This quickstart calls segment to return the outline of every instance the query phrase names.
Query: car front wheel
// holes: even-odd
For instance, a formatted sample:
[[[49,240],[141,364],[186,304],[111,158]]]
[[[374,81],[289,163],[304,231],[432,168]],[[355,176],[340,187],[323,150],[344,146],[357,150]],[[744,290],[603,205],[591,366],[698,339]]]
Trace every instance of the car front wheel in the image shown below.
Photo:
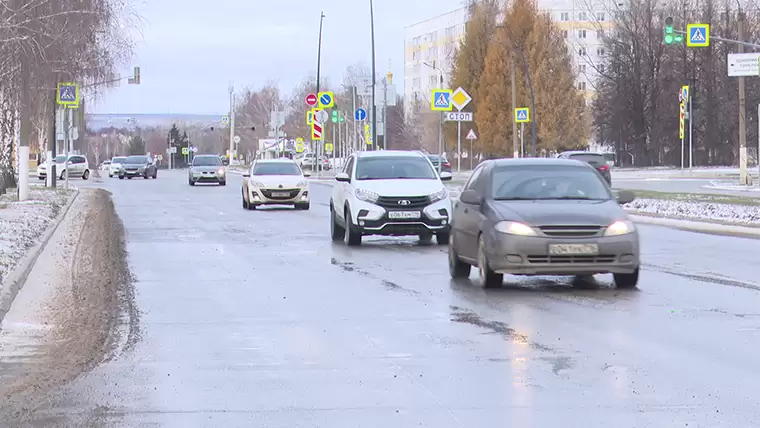
[[[83,173],[82,178],[83,180],[87,180],[89,178],[90,172],[89,170],[85,170]]]
[[[351,213],[347,207],[344,212],[344,217],[346,221],[346,232],[344,237],[346,245],[351,246],[357,246],[361,245],[362,239],[362,234],[356,230],[356,226],[353,225],[353,221],[351,217]]]
[[[345,228],[338,223],[337,216],[334,209],[331,203],[331,226],[330,228],[332,241],[336,242],[341,241],[344,239],[346,233]]]
[[[503,282],[503,274],[499,274],[491,270],[487,257],[486,248],[483,236],[479,236],[478,249],[478,263],[479,279],[480,285],[484,288],[492,288],[501,286]]]
[[[453,239],[450,239],[448,245],[448,255],[449,269],[450,275],[453,279],[466,278],[470,275],[472,266],[462,261],[461,260],[455,248]]]
[[[630,273],[618,274],[613,274],[614,281],[617,288],[631,289],[636,287],[638,282],[639,276],[639,267],[637,267],[634,272]]]

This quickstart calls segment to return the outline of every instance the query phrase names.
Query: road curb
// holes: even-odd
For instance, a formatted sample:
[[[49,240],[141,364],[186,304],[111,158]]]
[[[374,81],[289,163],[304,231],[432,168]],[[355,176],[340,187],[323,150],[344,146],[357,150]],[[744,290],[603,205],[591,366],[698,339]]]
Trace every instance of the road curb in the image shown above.
[[[629,214],[630,219],[637,223],[652,225],[663,226],[691,232],[697,232],[716,235],[730,236],[760,239],[760,228],[744,226],[719,224],[715,223],[676,219],[634,214]]]
[[[26,253],[19,261],[16,266],[3,281],[2,288],[0,291],[0,324],[3,321],[13,302],[24,284],[40,255],[62,222],[80,193],[80,189],[74,188],[75,191],[61,211],[47,228],[36,244],[26,252]]]

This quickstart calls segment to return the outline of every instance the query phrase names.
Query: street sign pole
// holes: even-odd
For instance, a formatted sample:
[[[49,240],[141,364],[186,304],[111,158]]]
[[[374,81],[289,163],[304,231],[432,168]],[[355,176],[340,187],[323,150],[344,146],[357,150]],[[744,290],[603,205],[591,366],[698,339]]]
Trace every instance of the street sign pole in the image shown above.
[[[65,175],[64,180],[64,189],[68,189],[69,187],[69,135],[70,117],[69,113],[72,112],[64,105],[63,116],[64,117],[63,124],[63,128],[64,154],[65,158],[64,165],[64,171]]]
[[[523,122],[519,125],[521,125],[520,132],[520,158],[525,157],[524,142],[524,122]]]
[[[461,121],[457,121],[457,174],[461,173]]]
[[[443,131],[444,117],[444,113],[440,111],[440,116],[439,139],[439,156],[440,156],[438,164],[438,169],[439,177],[442,171],[442,166],[443,162],[441,161],[443,154]]]
[[[357,122],[356,117],[354,117],[353,126],[353,133],[352,137],[353,145],[353,150],[358,152],[357,137],[358,133],[357,128]],[[352,94],[353,95],[352,100],[352,111],[356,112],[356,96],[357,98],[356,89],[355,83],[352,88],[353,89]]]
[[[693,147],[693,128],[692,123],[693,125],[692,108],[692,96],[689,90],[688,103],[688,112],[689,134],[689,169],[691,173],[693,166],[693,154],[694,156]]]

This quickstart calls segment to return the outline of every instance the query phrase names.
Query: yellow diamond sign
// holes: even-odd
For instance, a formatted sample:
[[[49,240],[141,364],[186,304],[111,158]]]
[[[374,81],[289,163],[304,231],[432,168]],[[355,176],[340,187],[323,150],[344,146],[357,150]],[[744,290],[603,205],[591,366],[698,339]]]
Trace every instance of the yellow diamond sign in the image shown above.
[[[461,111],[466,105],[470,103],[472,99],[470,95],[466,91],[459,86],[452,94],[451,100],[454,107]]]

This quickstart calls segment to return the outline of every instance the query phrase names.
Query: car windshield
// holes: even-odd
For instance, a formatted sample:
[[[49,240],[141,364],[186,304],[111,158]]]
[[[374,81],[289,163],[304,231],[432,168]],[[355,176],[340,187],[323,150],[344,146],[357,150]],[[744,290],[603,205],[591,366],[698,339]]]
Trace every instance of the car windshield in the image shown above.
[[[438,155],[429,155],[427,156],[430,161],[434,163],[439,162],[442,160],[444,164],[446,162],[446,158]]]
[[[126,157],[116,157],[112,159],[111,163],[114,164],[123,164],[126,159]]]
[[[125,159],[124,164],[147,164],[148,162],[148,157],[146,156],[130,156]]]
[[[425,158],[417,156],[384,156],[376,157],[361,158],[358,160],[356,170],[356,179],[361,180],[405,179],[438,179],[437,173],[431,167]]]
[[[594,153],[580,153],[578,154],[573,154],[569,156],[570,159],[575,160],[586,162],[592,164],[602,164],[607,163],[603,155]]]
[[[543,165],[541,166],[507,166],[499,167],[492,172],[492,197],[496,200],[545,200],[560,199],[605,200],[613,199],[609,190],[596,171],[587,167],[552,165]]]
[[[221,166],[222,162],[220,158],[216,156],[198,156],[193,159],[192,166]]]
[[[255,164],[251,175],[263,176],[278,175],[302,175],[300,168],[295,163],[285,162],[260,162]]]
[[[60,155],[55,158],[55,163],[64,163],[66,160],[66,156],[64,155]]]

